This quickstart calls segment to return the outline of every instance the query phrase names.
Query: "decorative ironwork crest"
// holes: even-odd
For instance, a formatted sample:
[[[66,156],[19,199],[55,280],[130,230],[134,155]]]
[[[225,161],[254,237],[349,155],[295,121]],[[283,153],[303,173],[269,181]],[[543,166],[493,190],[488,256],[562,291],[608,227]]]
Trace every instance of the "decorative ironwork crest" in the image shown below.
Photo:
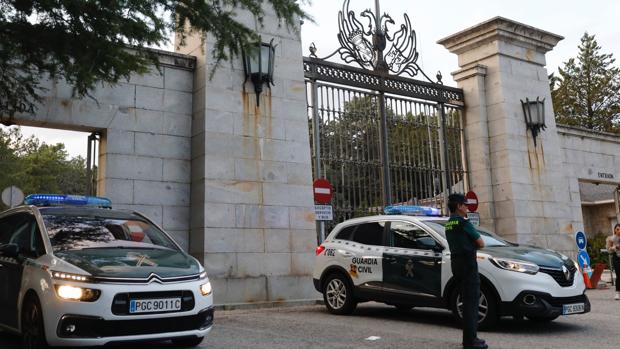
[[[327,59],[338,53],[343,61],[347,63],[355,62],[365,69],[397,75],[406,74],[412,77],[422,74],[428,81],[433,82],[421,69],[417,63],[419,55],[416,46],[416,33],[412,26],[408,15],[404,13],[404,22],[393,34],[390,27],[395,25],[395,21],[386,13],[381,15],[373,13],[369,8],[360,13],[360,19],[357,18],[354,11],[349,10],[350,0],[345,0],[342,9],[338,15],[339,32],[337,36],[341,47],[331,54],[323,59]],[[310,48],[311,57],[316,58],[316,47],[313,42]],[[441,84],[441,73],[437,73],[437,83]]]

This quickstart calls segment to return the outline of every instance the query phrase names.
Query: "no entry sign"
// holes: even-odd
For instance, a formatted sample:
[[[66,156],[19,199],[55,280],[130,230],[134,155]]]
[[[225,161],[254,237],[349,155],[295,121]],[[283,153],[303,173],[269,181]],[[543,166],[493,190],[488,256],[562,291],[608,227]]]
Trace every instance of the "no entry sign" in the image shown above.
[[[314,202],[320,204],[326,204],[330,203],[333,194],[332,187],[329,181],[325,179],[318,179],[313,182]]]
[[[470,212],[476,212],[476,211],[478,207],[478,200],[477,195],[472,191],[470,191],[465,194],[466,202],[467,207]]]

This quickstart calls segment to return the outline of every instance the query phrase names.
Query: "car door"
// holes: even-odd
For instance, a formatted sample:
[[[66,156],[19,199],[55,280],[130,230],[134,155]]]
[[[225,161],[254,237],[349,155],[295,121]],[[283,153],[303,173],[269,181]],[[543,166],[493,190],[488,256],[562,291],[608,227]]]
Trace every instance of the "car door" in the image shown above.
[[[17,317],[19,295],[21,288],[24,266],[24,264],[27,258],[35,258],[40,255],[43,247],[37,223],[33,215],[26,212],[20,212],[4,218],[0,222],[0,245],[13,244],[17,245],[19,249],[19,257],[15,258],[7,256],[0,256],[0,309],[0,322],[5,325],[13,328],[17,328]]]
[[[346,269],[358,291],[378,291],[381,289],[382,277],[382,264],[384,232],[385,222],[363,222],[355,225],[353,228],[345,229],[336,238],[335,251],[333,251],[340,263],[339,264]]]
[[[438,299],[441,295],[441,266],[442,256],[440,252],[442,247],[429,233],[414,223],[394,220],[389,222],[386,227],[387,248],[383,256],[383,281],[384,291],[406,296]]]

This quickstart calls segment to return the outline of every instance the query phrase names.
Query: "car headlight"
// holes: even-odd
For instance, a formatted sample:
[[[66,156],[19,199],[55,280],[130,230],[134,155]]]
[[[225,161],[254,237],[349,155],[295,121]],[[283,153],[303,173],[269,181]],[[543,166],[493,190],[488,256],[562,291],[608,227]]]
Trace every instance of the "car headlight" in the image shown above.
[[[496,267],[507,270],[512,271],[530,274],[536,274],[539,270],[538,265],[518,260],[490,257],[489,259]]]
[[[90,282],[92,281],[90,276],[82,275],[78,274],[68,273],[57,271],[51,271],[52,278],[59,280],[71,281],[84,282]]]
[[[55,285],[56,292],[59,297],[65,300],[72,300],[77,301],[92,302],[96,301],[99,297],[101,293],[99,290],[87,288],[78,287],[70,285]]]
[[[202,284],[200,287],[200,291],[203,296],[207,296],[212,293],[212,287],[210,283],[210,282],[205,283],[207,284]]]

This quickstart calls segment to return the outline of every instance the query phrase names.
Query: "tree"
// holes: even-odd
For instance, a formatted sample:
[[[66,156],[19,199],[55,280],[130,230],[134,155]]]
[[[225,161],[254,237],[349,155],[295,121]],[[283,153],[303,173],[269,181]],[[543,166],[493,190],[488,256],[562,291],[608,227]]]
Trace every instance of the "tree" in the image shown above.
[[[569,59],[559,71],[559,76],[551,76],[551,82],[553,105],[556,116],[556,121],[561,124],[577,126],[599,131],[620,132],[620,69],[614,66],[615,60],[612,54],[601,53],[601,48],[595,39],[595,35],[590,35],[586,32],[581,39],[581,43],[578,47],[579,53],[577,57]]]
[[[18,186],[27,194],[38,192],[42,193],[86,194],[87,183],[86,162],[81,156],[69,159],[63,144],[49,145],[41,142],[33,136],[27,138],[23,136],[19,128],[0,129],[0,190],[12,185]],[[0,203],[0,210],[7,208]]]
[[[20,112],[33,112],[43,90],[39,83],[45,78],[62,78],[74,87],[74,94],[82,98],[100,82],[115,84],[121,79],[128,79],[132,73],[146,73],[151,65],[158,66],[157,55],[145,47],[166,45],[171,33],[175,32],[181,46],[189,33],[210,33],[214,38],[214,57],[217,63],[240,55],[244,51],[255,50],[258,36],[254,30],[237,21],[237,16],[243,12],[250,12],[261,26],[264,15],[263,2],[271,4],[277,17],[290,28],[296,28],[300,19],[308,18],[296,0],[129,0],[122,1],[36,0],[23,1],[12,0],[0,0],[0,117],[11,116]]]

